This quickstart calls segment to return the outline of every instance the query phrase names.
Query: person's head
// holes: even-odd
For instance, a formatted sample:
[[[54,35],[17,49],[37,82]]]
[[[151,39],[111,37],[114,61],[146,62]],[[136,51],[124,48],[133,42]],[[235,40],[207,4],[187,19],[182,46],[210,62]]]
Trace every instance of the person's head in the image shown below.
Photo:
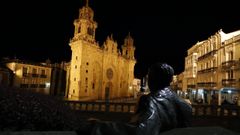
[[[149,87],[151,92],[158,90],[170,85],[171,82],[174,74],[174,72],[173,68],[169,65],[165,63],[157,63],[153,64],[149,69],[148,74],[148,85]]]

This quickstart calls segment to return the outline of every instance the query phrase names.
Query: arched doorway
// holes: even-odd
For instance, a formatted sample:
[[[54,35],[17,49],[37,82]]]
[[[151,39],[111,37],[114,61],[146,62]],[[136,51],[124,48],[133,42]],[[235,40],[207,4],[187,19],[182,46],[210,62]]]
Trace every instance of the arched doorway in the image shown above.
[[[107,82],[105,89],[105,100],[108,101],[110,101],[108,100],[112,98],[112,89],[113,87],[112,82]]]

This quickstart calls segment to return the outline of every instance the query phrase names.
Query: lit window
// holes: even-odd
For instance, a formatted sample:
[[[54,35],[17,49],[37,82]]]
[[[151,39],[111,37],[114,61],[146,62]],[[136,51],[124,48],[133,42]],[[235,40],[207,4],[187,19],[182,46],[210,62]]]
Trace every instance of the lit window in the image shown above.
[[[33,67],[32,74],[37,74],[37,70],[38,69],[34,68]]]
[[[45,70],[41,70],[41,75],[45,75]]]
[[[25,78],[27,75],[27,68],[25,67],[23,67],[22,74]]]

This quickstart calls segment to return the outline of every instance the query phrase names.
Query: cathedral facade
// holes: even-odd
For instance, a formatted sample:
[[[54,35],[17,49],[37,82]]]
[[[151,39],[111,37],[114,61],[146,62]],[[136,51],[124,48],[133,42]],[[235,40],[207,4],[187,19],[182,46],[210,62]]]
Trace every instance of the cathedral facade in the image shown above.
[[[95,32],[98,24],[94,20],[94,14],[93,10],[89,7],[88,4],[79,10],[79,18],[74,20],[74,24],[75,28],[74,33],[74,37],[71,39],[69,44],[71,48],[72,54],[71,60],[70,71],[68,97],[70,99],[76,100],[87,99],[91,100],[102,99],[112,99],[116,98],[133,96],[133,92],[132,85],[134,77],[134,68],[136,61],[134,57],[135,48],[134,45],[134,41],[130,34],[124,39],[124,43],[121,47],[121,51],[118,47],[118,43],[114,40],[112,36],[107,37],[106,41],[100,46],[95,39]]]

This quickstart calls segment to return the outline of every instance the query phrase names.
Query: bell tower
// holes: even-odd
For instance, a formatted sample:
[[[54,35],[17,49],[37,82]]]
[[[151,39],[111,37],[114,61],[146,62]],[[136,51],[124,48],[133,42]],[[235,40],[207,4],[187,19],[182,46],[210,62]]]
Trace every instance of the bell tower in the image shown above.
[[[129,32],[128,36],[124,39],[124,45],[122,46],[123,56],[128,59],[135,60],[134,55],[135,49],[134,45],[134,41]]]
[[[82,68],[82,64],[85,58],[85,55],[84,48],[89,45],[97,45],[96,41],[95,40],[95,31],[97,27],[97,23],[94,20],[94,14],[93,10],[89,7],[88,0],[86,0],[86,5],[82,7],[79,11],[79,16],[78,18],[74,20],[74,27],[75,27],[74,31],[74,35],[69,44],[71,48],[72,54],[70,72],[70,82],[69,86],[68,97],[71,99],[78,99],[82,96],[85,96],[87,93],[82,88],[83,84],[81,81],[81,77],[84,75],[81,75]]]
[[[89,6],[88,0],[86,0],[86,5],[82,8],[79,11],[79,15],[78,19],[75,19],[74,22],[75,29],[74,32],[74,37],[72,38],[79,39],[79,38],[81,39],[92,42],[95,42],[95,32],[97,27],[97,23],[94,20],[94,12]]]

